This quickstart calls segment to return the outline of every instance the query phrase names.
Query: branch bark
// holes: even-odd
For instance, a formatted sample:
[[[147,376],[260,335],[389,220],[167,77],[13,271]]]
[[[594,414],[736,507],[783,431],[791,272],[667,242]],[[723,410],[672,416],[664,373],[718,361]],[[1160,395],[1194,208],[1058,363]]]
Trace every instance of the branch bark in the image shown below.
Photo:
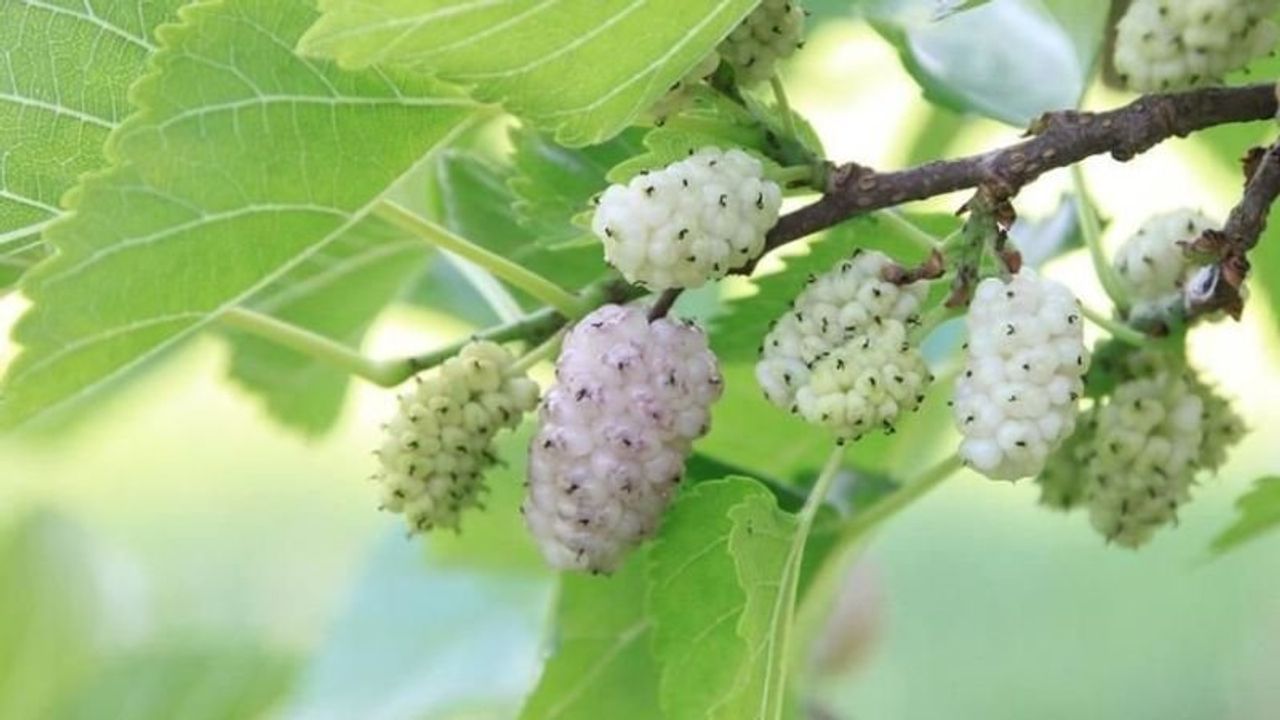
[[[827,191],[819,201],[783,216],[769,234],[766,252],[864,213],[961,190],[983,186],[1008,198],[1049,170],[1072,165],[1094,155],[1105,154],[1124,162],[1170,138],[1179,137],[1217,125],[1270,119],[1277,115],[1276,84],[1268,83],[1241,87],[1213,87],[1178,93],[1147,95],[1122,108],[1100,113],[1065,111],[1047,113],[1032,124],[1028,139],[1014,145],[965,158],[933,162],[901,171],[882,173],[855,163],[832,168]]]
[[[1250,156],[1245,161],[1247,180],[1241,201],[1233,209],[1221,231],[1207,231],[1187,249],[1194,255],[1207,255],[1215,261],[1202,268],[1184,289],[1185,316],[1190,319],[1224,310],[1238,319],[1245,303],[1242,291],[1251,266],[1247,255],[1258,243],[1266,227],[1271,208],[1280,195],[1280,140],[1268,148]]]

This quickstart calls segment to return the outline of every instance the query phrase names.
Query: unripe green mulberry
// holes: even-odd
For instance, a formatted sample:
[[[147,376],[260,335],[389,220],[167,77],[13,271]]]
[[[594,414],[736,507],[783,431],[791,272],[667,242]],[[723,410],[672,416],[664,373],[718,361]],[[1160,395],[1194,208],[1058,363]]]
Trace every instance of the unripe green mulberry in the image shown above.
[[[399,398],[399,411],[387,426],[385,439],[378,455],[382,469],[373,478],[382,486],[382,508],[403,514],[412,532],[423,532],[439,527],[458,529],[460,516],[465,509],[479,506],[485,489],[484,474],[496,461],[492,443],[499,431],[516,427],[524,414],[537,406],[538,385],[513,368],[514,359],[504,347],[490,342],[473,342]]]
[[[1135,548],[1147,542],[1156,530],[1176,519],[1177,510],[1189,497],[1204,437],[1204,403],[1187,379],[1164,371],[1154,377],[1134,380],[1121,384],[1110,399],[1098,412],[1098,425],[1092,450],[1088,458],[1090,518],[1095,528],[1110,541]]]
[[[1203,437],[1197,464],[1201,468],[1215,473],[1225,464],[1229,450],[1242,440],[1247,431],[1244,420],[1234,409],[1230,401],[1216,392],[1213,387],[1197,378],[1193,378],[1191,382],[1194,390],[1203,402]]]
[[[1044,469],[1036,479],[1040,492],[1040,502],[1047,507],[1057,510],[1068,511],[1078,507],[1087,500],[1089,476],[1087,472],[1088,461],[1091,455],[1097,434],[1097,414],[1095,408],[1082,413],[1076,422],[1075,430],[1050,457]]]

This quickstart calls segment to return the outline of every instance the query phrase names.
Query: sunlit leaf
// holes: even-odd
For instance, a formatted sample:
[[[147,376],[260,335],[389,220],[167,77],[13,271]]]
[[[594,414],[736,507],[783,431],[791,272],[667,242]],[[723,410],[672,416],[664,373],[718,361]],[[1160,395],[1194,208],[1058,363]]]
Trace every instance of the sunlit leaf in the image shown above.
[[[61,199],[81,175],[106,165],[102,147],[109,133],[122,122],[131,109],[125,91],[142,73],[146,62],[155,50],[153,31],[158,24],[174,17],[183,0],[86,0],[78,2],[35,0],[6,0],[0,4],[0,290],[12,285],[23,272],[46,255],[40,233],[62,214]]]
[[[471,104],[435,82],[376,72],[352,73],[296,57],[288,50],[315,16],[304,1],[230,0],[184,8],[182,25],[166,27],[153,71],[131,95],[142,108],[112,138],[116,167],[86,179],[76,192],[73,215],[48,230],[46,236],[60,252],[30,275],[27,291],[36,304],[18,324],[15,337],[25,348],[8,372],[0,424],[11,425],[66,408],[204,327],[224,309],[247,301],[334,243],[364,218],[381,194],[472,115]]]
[[[361,222],[246,303],[255,310],[318,333],[357,349],[375,318],[425,268],[430,249],[422,241],[371,217]],[[312,436],[330,429],[339,417],[350,382],[349,374],[312,358],[246,334],[234,332],[231,377],[263,399],[270,414],[279,421]]]
[[[469,86],[477,99],[498,103],[542,129],[553,130],[557,141],[572,146],[594,144],[612,137],[651,105],[711,51],[756,4],[756,0],[512,0],[504,3],[481,0],[322,0],[322,17],[307,33],[299,46],[305,54],[336,59],[347,67],[406,67]]]

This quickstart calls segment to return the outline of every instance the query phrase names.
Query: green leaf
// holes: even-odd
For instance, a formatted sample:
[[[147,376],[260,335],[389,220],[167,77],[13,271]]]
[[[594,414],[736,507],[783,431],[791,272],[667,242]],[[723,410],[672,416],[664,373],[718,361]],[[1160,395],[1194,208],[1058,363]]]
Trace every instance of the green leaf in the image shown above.
[[[406,541],[399,523],[377,543],[354,585],[354,590],[304,671],[288,707],[278,716],[314,720],[349,720],[353,718],[513,718],[534,679],[540,658],[542,630],[552,603],[553,583],[548,576],[514,575],[473,568],[443,567],[425,557],[420,543]]]
[[[590,235],[589,229],[572,223],[574,217],[590,208],[590,200],[605,188],[609,169],[642,152],[644,131],[637,128],[628,129],[606,143],[575,149],[560,145],[544,134],[523,126],[512,132],[514,174],[508,182],[517,199],[515,208],[522,225],[530,230],[538,242],[547,245],[556,245],[577,240]]]
[[[759,483],[743,478],[726,478],[697,484],[683,491],[664,519],[662,534],[649,553],[648,613],[653,623],[653,649],[661,668],[660,701],[666,719],[703,719],[734,692],[749,649],[736,630],[748,596],[739,584],[738,570],[728,544],[735,525],[730,512],[750,497],[768,493]]]
[[[1102,40],[1109,8],[1109,0],[1010,0],[986,4],[936,22],[934,14],[938,4],[925,0],[875,0],[864,10],[879,32],[896,46],[906,69],[912,74],[930,100],[962,112],[976,112],[1021,128],[1048,110],[1076,107],[1088,86]]]
[[[313,331],[352,347],[358,347],[378,314],[405,289],[408,283],[422,272],[431,251],[425,243],[375,218],[365,219],[245,303],[252,309]],[[277,420],[308,435],[318,435],[330,429],[340,416],[351,376],[331,366],[246,333],[232,333],[233,354],[230,372],[232,378],[263,399],[270,414]]]
[[[164,27],[153,73],[140,82],[131,95],[142,109],[112,136],[111,150],[117,166],[86,179],[74,195],[75,214],[46,231],[59,254],[33,271],[26,289],[36,306],[19,322],[14,338],[26,349],[9,368],[0,426],[31,420],[75,403],[202,328],[224,310],[248,300],[329,247],[363,219],[384,192],[472,115],[472,104],[435,82],[378,72],[351,73],[294,56],[289,50],[315,15],[302,0],[229,0],[183,8],[181,25]]]
[[[1272,476],[1258,480],[1254,488],[1237,501],[1238,517],[1233,524],[1214,539],[1211,548],[1214,553],[1223,553],[1280,528],[1280,476]]]
[[[756,5],[756,0],[513,0],[501,3],[481,0],[322,0],[323,15],[299,43],[305,54],[336,59],[347,67],[405,67],[469,86],[476,99],[498,103],[542,129],[554,130],[556,141],[574,147],[602,142],[619,132],[707,55]]]
[[[96,670],[92,678],[67,698],[55,717],[59,720],[92,720],[107,717],[117,720],[216,720],[265,717],[289,689],[294,678],[295,664],[291,659],[251,647],[208,647],[200,645],[149,648],[114,658]]]
[[[518,199],[510,187],[510,170],[498,166],[472,153],[451,150],[442,154],[437,165],[437,202],[432,211],[449,229],[477,244],[505,256],[567,288],[575,289],[584,286],[606,270],[600,243],[560,248],[545,246],[532,228],[522,225],[516,210]],[[526,298],[526,306],[534,302]]]
[[[0,277],[0,290],[12,285],[22,273],[47,254],[39,234],[62,214],[60,200],[82,174],[106,165],[102,147],[109,134],[131,109],[125,92],[142,71],[154,48],[151,38],[156,25],[174,16],[183,0],[98,0],[81,2],[37,0],[7,0],[0,4]]]
[[[754,718],[761,720],[779,720],[785,716],[789,701],[786,689],[790,662],[788,637],[792,630],[791,605],[796,600],[804,558],[797,534],[797,517],[780,511],[771,495],[760,494],[749,497],[729,512],[734,526],[729,538],[729,549],[734,558],[740,586],[745,589],[747,598],[738,626],[738,633],[748,644],[748,662],[740,671],[738,690],[729,701],[716,708],[714,717],[723,720]]]
[[[786,478],[793,478],[811,471],[818,467],[830,449],[832,439],[830,435],[771,404],[764,396],[755,379],[754,358],[749,361],[722,362],[721,370],[725,380],[725,394],[712,408],[711,434],[699,441],[698,448],[710,456],[726,460],[760,473]],[[768,421],[768,432],[761,432],[761,421]]]
[[[779,165],[768,157],[767,150],[774,149],[763,125],[745,109],[723,95],[708,88],[694,86],[693,105],[667,120],[664,124],[648,131],[643,137],[644,152],[635,154],[609,169],[607,180],[613,183],[624,183],[644,171],[656,169],[685,158],[693,152],[705,146],[727,147],[733,146],[753,154],[765,164],[767,170],[775,170]],[[751,100],[764,113],[773,112],[758,101]],[[781,120],[774,115],[766,115],[766,119]]]
[[[786,682],[790,660],[791,607],[806,571],[819,562],[831,546],[833,515],[825,513],[810,538],[800,538],[798,518],[780,510],[773,495],[759,482],[741,476],[700,483],[683,492],[666,517],[661,535],[649,553],[648,611],[653,625],[653,650],[661,667],[660,698],[665,717],[671,720],[713,718],[724,720],[782,718],[787,707]]]
[[[80,529],[62,518],[42,511],[21,518],[0,537],[0,586],[8,590],[0,596],[0,717],[22,720],[48,717],[55,705],[87,676],[100,651],[94,640],[102,623],[105,600],[95,581],[95,573],[102,569],[92,550],[91,542]]]
[[[647,591],[645,551],[640,551],[619,572],[609,577],[569,574],[563,575],[556,615],[555,649],[544,670],[543,675],[520,716],[521,720],[651,720],[662,717],[658,705],[658,669],[650,648],[651,624],[644,607]]]

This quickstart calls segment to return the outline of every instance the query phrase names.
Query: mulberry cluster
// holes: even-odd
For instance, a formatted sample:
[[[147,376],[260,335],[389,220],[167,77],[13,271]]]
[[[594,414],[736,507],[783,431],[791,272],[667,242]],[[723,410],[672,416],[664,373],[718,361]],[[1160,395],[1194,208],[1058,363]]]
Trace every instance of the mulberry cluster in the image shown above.
[[[861,252],[820,277],[814,277],[795,300],[791,309],[776,321],[764,341],[755,374],[767,398],[776,405],[801,415],[809,422],[830,428],[841,440],[856,439],[877,428],[890,431],[901,413],[917,409],[932,378],[920,352],[908,342],[908,326],[914,324],[926,291],[921,285],[899,286],[884,280],[881,273],[891,260],[878,252]]]
[[[531,443],[528,469],[529,491],[522,511],[549,564],[561,569],[609,572],[619,567],[627,552],[657,530],[664,512],[683,475],[685,461],[693,442],[709,430],[710,405],[722,394],[722,379],[704,334],[695,327],[667,319],[649,321],[644,308],[605,305],[584,318],[568,334],[556,369],[557,383],[544,397],[540,410],[540,428]]]
[[[1041,473],[1050,455],[1075,429],[1076,403],[1083,390],[1082,378],[1088,363],[1078,302],[1067,288],[1055,282],[1039,278],[1033,271],[1025,268],[1008,283],[990,277],[978,285],[968,316],[969,336],[967,366],[957,381],[953,406],[956,423],[964,438],[958,453],[968,466],[993,479],[1012,480]]]
[[[1179,294],[1191,270],[1183,244],[1193,241],[1205,231],[1214,228],[1213,222],[1201,213],[1191,210],[1178,210],[1150,217],[1118,250],[1113,263],[1132,301],[1131,316],[1140,317],[1156,312],[1173,297]]]
[[[1243,419],[1235,410],[1228,399],[1217,393],[1215,389],[1197,377],[1192,377],[1187,380],[1203,402],[1203,438],[1197,463],[1199,467],[1215,473],[1225,464],[1229,450],[1242,440],[1247,432],[1247,428]]]
[[[1271,18],[1277,7],[1277,0],[1134,0],[1117,26],[1114,59],[1115,68],[1127,86],[1141,92],[1172,90],[1220,81],[1226,73],[1245,67],[1250,61],[1273,52],[1280,30]]]
[[[399,399],[399,411],[387,426],[385,441],[378,452],[381,468],[375,479],[382,487],[382,507],[403,514],[412,532],[423,532],[438,527],[458,529],[461,512],[470,507],[479,506],[485,488],[483,475],[496,461],[491,445],[499,430],[517,427],[523,415],[538,404],[538,385],[513,368],[514,359],[505,348],[490,342],[471,343]]]
[[[592,222],[592,230],[603,241],[607,260],[631,282],[643,284],[655,290],[696,287],[751,262],[764,250],[766,233],[777,221],[783,193],[777,184],[765,179],[761,162],[739,150],[722,151],[715,148],[706,148],[659,171],[640,174],[625,185],[615,183],[602,194]]]
[[[1110,541],[1132,548],[1144,544],[1159,528],[1175,520],[1178,509],[1188,500],[1198,472],[1218,470],[1225,462],[1228,450],[1244,436],[1245,426],[1228,401],[1190,371],[1156,353],[1138,353],[1127,364],[1130,371],[1108,396],[1082,415],[1075,433],[1054,455],[1039,478],[1043,504],[1062,509],[1087,506],[1093,526]]]
[[[772,77],[777,62],[790,56],[802,45],[806,13],[799,3],[793,0],[763,0],[758,6],[718,47],[719,55],[734,68],[737,81],[744,86],[760,83]]]
[[[1157,529],[1175,519],[1178,507],[1188,500],[1204,438],[1204,403],[1187,380],[1167,372],[1154,377],[1133,380],[1118,386],[1112,397],[1099,411],[1094,442],[1081,449],[1076,459],[1086,463],[1088,504],[1091,522],[1102,535],[1123,546],[1136,547],[1146,542]]]
[[[1092,408],[1078,417],[1074,431],[1049,458],[1043,471],[1035,479],[1040,487],[1040,503],[1052,509],[1066,511],[1075,509],[1088,499],[1088,475],[1081,464],[1082,457],[1087,457],[1096,438],[1098,422],[1096,408]]]

